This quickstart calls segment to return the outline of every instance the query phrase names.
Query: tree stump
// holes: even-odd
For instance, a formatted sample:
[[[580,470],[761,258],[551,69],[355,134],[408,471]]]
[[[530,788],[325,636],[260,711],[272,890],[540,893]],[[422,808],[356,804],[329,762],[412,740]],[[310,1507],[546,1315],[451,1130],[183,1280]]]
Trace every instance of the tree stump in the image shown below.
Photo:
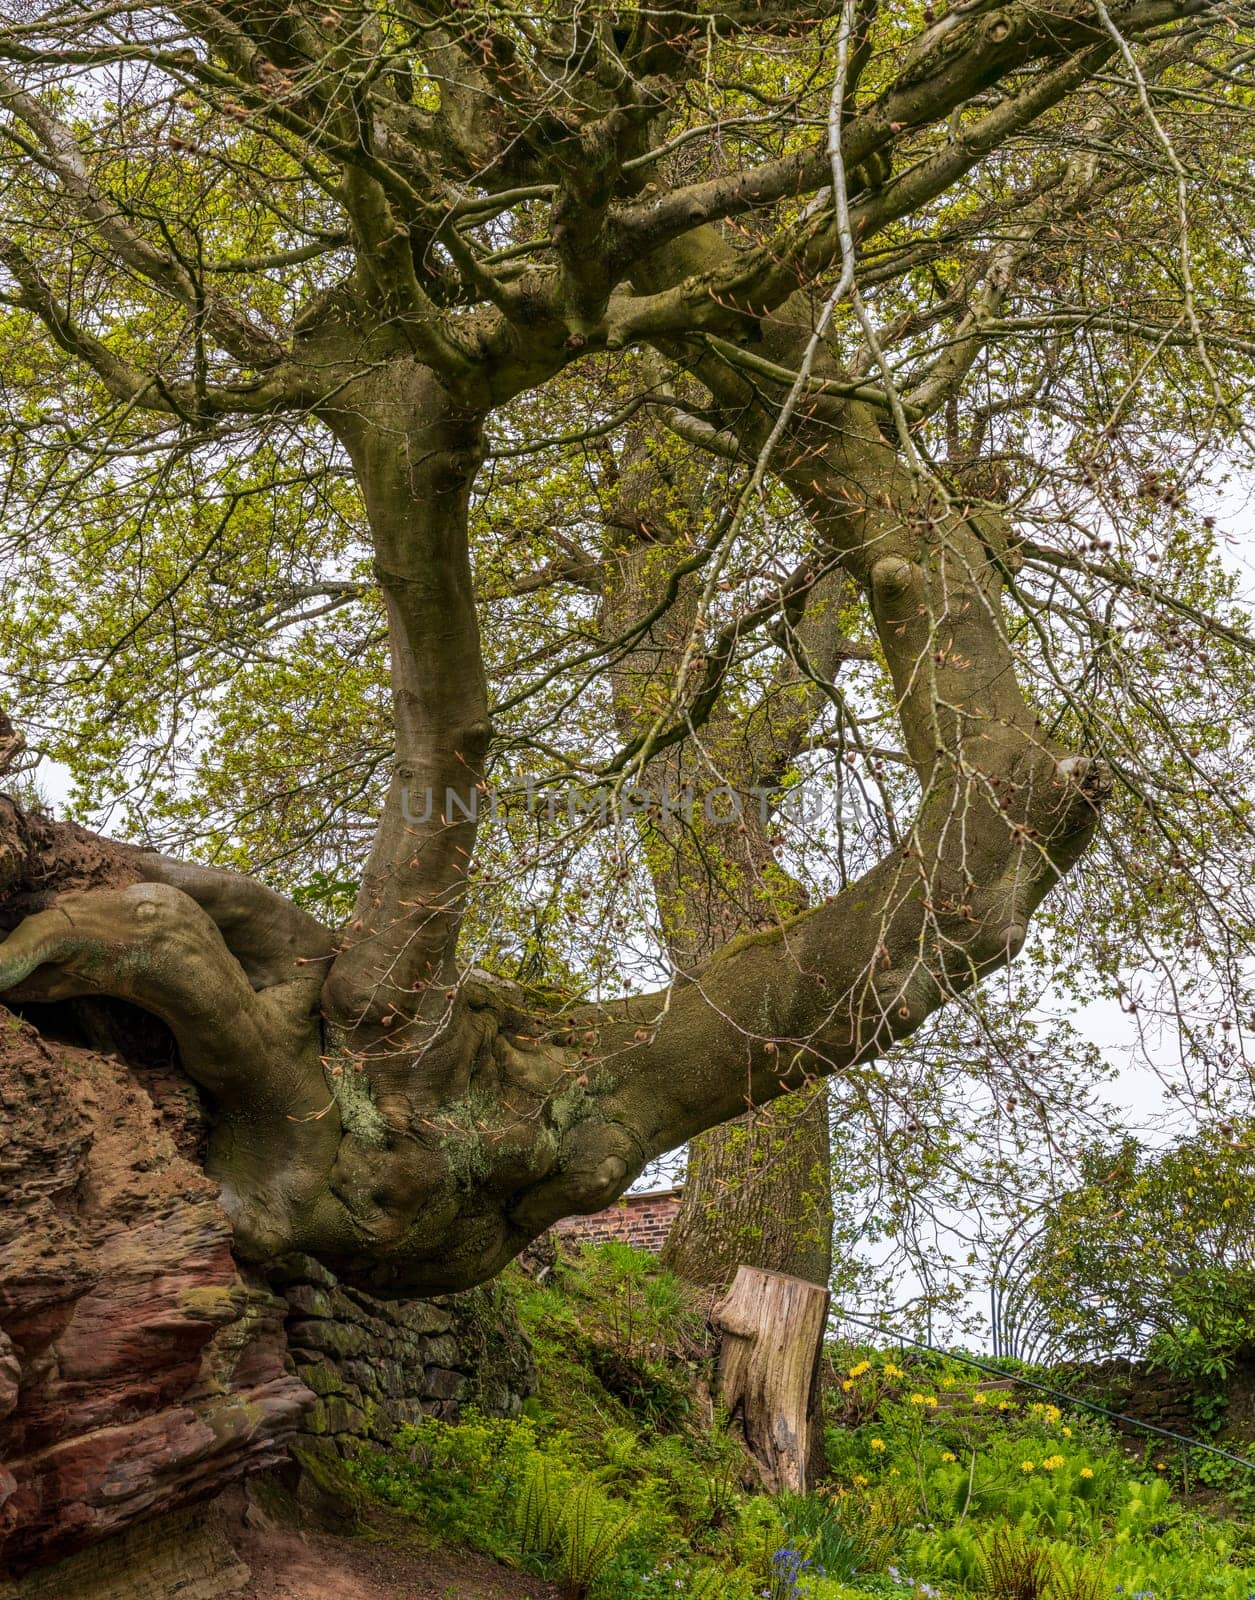
[[[719,1396],[730,1415],[740,1416],[746,1445],[769,1491],[805,1493],[812,1430],[818,1426],[817,1377],[830,1295],[827,1290],[804,1279],[742,1265],[726,1298],[715,1307],[711,1319],[721,1334],[718,1374]]]

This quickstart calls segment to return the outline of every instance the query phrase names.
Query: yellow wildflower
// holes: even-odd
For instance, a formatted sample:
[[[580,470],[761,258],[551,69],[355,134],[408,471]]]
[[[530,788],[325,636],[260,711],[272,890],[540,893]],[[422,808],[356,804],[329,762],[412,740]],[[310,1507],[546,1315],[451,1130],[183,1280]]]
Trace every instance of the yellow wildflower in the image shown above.
[[[1166,1463],[1162,1461],[1155,1462],[1155,1469],[1158,1471],[1166,1471]]]
[[[1031,1460],[1026,1460],[1021,1463],[1021,1471],[1026,1474],[1033,1472],[1035,1469],[1035,1463]]]
[[[978,1405],[983,1405],[987,1403],[987,1395],[983,1392],[976,1391],[972,1397],[973,1404]]]
[[[1042,1466],[1044,1470],[1051,1471],[1064,1464],[1064,1457],[1058,1453],[1049,1457],[1043,1459]]]
[[[955,1453],[948,1451],[942,1453],[941,1458],[942,1462],[953,1463],[957,1461],[957,1457]]]
[[[871,1362],[864,1360],[849,1369],[849,1378],[856,1379],[871,1369]]]
[[[1065,1425],[1061,1430],[1063,1437],[1068,1438],[1072,1438],[1072,1431],[1070,1427]]]
[[[885,1441],[881,1438],[872,1438],[870,1441],[870,1448],[874,1451],[880,1452],[885,1450],[886,1446]]]
[[[1087,1466],[1080,1469],[1079,1476],[1084,1479],[1092,1479],[1094,1476],[1093,1470]]]
[[[922,1406],[926,1404],[926,1397],[921,1393],[915,1393],[910,1396],[910,1404],[917,1406]]]
[[[852,1483],[857,1487],[863,1487],[867,1485],[869,1481],[867,1477],[860,1474],[853,1475]]]
[[[847,1392],[854,1388],[854,1379],[848,1378],[841,1381],[841,1390]]]
[[[900,1377],[904,1376],[903,1370],[891,1362],[887,1362],[883,1370],[886,1377]]]

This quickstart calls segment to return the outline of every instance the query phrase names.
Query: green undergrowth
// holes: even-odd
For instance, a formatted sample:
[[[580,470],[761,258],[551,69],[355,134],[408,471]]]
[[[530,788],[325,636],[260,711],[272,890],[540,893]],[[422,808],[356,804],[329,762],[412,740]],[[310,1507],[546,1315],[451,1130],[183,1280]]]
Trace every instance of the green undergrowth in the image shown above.
[[[1132,1461],[1103,1421],[1036,1399],[1021,1386],[990,1381],[949,1358],[912,1359],[844,1345],[827,1350],[827,1478],[805,1497],[752,1493],[736,1432],[710,1401],[711,1356],[701,1310],[651,1256],[620,1244],[585,1249],[539,1284],[513,1272],[506,1281],[535,1349],[539,1388],[518,1420],[504,1421],[467,1413],[456,1425],[431,1418],[401,1430],[389,1450],[359,1455],[349,1469],[361,1488],[412,1518],[425,1537],[473,1546],[510,1565],[542,1575],[575,1600],[859,1600],[871,1596],[926,1600],[1255,1600],[1255,1536],[1245,1519],[1199,1509],[1178,1458],[1153,1451]]]

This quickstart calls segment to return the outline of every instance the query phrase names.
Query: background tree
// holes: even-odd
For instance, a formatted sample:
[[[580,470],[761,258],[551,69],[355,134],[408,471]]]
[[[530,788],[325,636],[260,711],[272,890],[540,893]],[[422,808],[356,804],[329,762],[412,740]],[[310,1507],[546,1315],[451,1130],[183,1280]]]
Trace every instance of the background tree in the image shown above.
[[[778,652],[774,675],[756,701],[746,685],[690,706],[684,738],[655,755],[641,769],[641,787],[656,800],[641,825],[653,891],[670,958],[679,972],[694,972],[738,933],[767,930],[806,907],[807,890],[776,858],[780,840],[774,814],[785,777],[810,739],[822,697],[786,653]],[[743,1263],[828,1284],[833,1226],[827,1093],[820,1083],[691,1140],[686,1153],[683,1197],[663,1250],[663,1260],[691,1283],[727,1287]],[[612,671],[616,723],[625,741],[648,736],[651,722],[667,703],[695,630],[701,588],[689,577],[666,614],[652,622],[653,601],[691,530],[702,527],[712,505],[726,511],[739,486],[725,462],[693,450],[662,428],[633,418],[614,471],[602,589],[602,627],[608,639],[631,637],[644,618],[647,626]],[[871,649],[843,638],[838,615],[845,585],[835,560],[825,570],[804,566],[794,575],[787,598],[767,587],[766,619],[739,610],[714,648],[706,676],[717,684],[742,634],[789,611],[805,627],[820,670],[830,680],[848,654],[870,659]]]
[[[15,20],[1,31],[5,228],[11,700],[21,722],[147,837],[261,869],[314,910],[349,911],[337,936],[260,880],[135,851],[131,886],[48,903],[14,833],[0,979],[15,1002],[119,994],[164,1018],[217,1117],[210,1157],[247,1256],[300,1247],[391,1283],[450,1288],[488,1275],[557,1215],[606,1203],[654,1156],[707,1127],[833,1073],[858,1111],[876,1094],[871,1064],[1022,948],[1034,910],[1091,842],[1110,775],[1116,787],[1090,873],[1052,907],[1035,958],[1127,988],[1131,930],[1177,987],[1187,970],[1238,1031],[1239,1047],[1207,1055],[1206,1096],[1243,1081],[1249,830],[1243,787],[1251,646],[1197,499],[1219,451],[1238,452],[1248,377],[1245,12],[1149,0],[1115,7],[844,8],[839,16],[563,12],[528,18],[493,7],[123,8]],[[740,693],[757,697],[803,678],[823,705],[798,770],[868,794],[860,825],[795,829],[781,848],[811,889],[809,910],[733,938],[696,971],[669,972],[630,831],[550,821],[515,791],[502,828],[479,839],[468,798],[539,753],[545,797],[576,779],[615,798]],[[581,574],[600,549],[604,468],[593,446],[648,406],[686,443],[733,465],[735,492],[676,552],[626,638],[605,639]],[[667,695],[642,730],[613,737],[615,672],[659,619],[694,604]],[[812,579],[836,566],[855,603],[839,634],[862,649],[835,683],[806,630],[832,637]],[[1046,1105],[1033,1064],[1010,1069]]]
[[[1151,1354],[1185,1368],[1192,1351],[1223,1366],[1252,1340],[1251,1291],[1255,1278],[1255,1220],[1252,1216],[1251,1132],[1229,1124],[1181,1140],[1160,1151],[1150,1151],[1127,1139],[1116,1148],[1090,1147],[1080,1165],[1085,1182],[1058,1198],[1018,1243],[1003,1286],[1003,1324],[1008,1353],[1032,1351],[1045,1358],[1093,1359]]]

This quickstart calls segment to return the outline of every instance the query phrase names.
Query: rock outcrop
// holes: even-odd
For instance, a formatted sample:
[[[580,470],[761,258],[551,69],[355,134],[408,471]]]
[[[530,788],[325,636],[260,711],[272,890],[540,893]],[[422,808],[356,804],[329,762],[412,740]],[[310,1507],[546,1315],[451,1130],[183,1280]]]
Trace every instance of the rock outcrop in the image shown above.
[[[0,1600],[34,1600],[90,1593],[205,1599],[238,1591],[241,1568],[222,1539],[188,1535],[203,1524],[202,1505],[261,1470],[287,1461],[294,1440],[311,1467],[387,1441],[398,1424],[430,1411],[446,1416],[471,1399],[490,1412],[516,1413],[532,1383],[530,1352],[508,1301],[485,1288],[439,1302],[386,1301],[346,1288],[314,1260],[289,1257],[265,1277],[234,1262],[229,1221],[201,1167],[206,1132],[200,1103],[162,1023],[118,1001],[91,1000],[27,1007],[25,1017],[0,1007]],[[0,931],[66,893],[134,881],[136,851],[24,810],[0,793]]]
[[[39,1036],[25,1021],[0,1008],[0,1577],[8,1577],[199,1500],[280,1459],[315,1397],[285,1363],[284,1303],[264,1282],[246,1277],[232,1259],[230,1227],[213,1185],[173,1136],[187,1121],[162,1111],[134,1071],[113,1057]]]

